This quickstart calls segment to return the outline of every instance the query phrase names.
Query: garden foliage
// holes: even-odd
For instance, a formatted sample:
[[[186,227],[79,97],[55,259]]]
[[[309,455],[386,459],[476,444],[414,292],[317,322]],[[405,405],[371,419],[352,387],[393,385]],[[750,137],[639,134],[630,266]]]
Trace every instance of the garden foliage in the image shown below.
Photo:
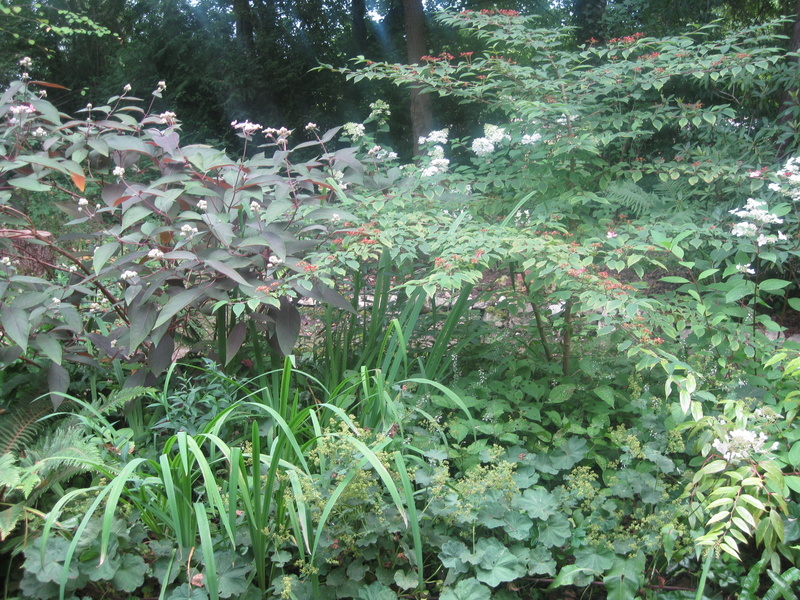
[[[25,566],[18,593],[24,597],[323,598],[391,599],[403,596],[482,600],[545,597],[547,588],[602,586],[608,598],[777,597],[797,580],[800,440],[796,424],[800,346],[780,337],[798,309],[800,163],[777,152],[796,143],[795,121],[780,118],[780,94],[795,78],[770,24],[723,36],[710,27],[662,40],[636,34],[572,50],[569,31],[544,30],[509,10],[441,16],[490,50],[429,57],[423,67],[360,62],[346,77],[382,79],[484,106],[484,122],[472,132],[434,130],[418,142],[426,153],[417,164],[401,165],[386,141],[387,104],[375,101],[366,120],[322,133],[312,124],[293,130],[233,122],[243,144],[237,155],[205,145],[181,145],[179,119],[170,112],[155,114],[127,88],[102,106],[86,106],[78,119],[60,113],[42,94],[49,84],[21,78],[0,99],[4,227],[0,287],[5,420],[1,423],[0,531],[10,553]],[[71,220],[57,236],[43,230],[25,207],[55,203]]]

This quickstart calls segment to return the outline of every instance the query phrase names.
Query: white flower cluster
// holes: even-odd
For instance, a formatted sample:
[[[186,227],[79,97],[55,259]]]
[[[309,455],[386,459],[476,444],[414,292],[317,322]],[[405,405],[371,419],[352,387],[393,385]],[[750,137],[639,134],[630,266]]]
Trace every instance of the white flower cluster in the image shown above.
[[[436,145],[429,151],[428,155],[431,159],[429,164],[423,169],[422,174],[423,177],[429,177],[444,173],[448,170],[450,162],[449,159],[444,158],[444,148],[440,145]]]
[[[208,202],[202,199],[197,202],[197,206],[198,210],[205,211],[207,210],[208,206]]]
[[[120,279],[127,282],[133,279],[137,276],[137,272],[130,270],[126,270],[120,275]]]
[[[1,264],[6,267],[12,267],[13,263],[11,258],[7,256],[3,256],[0,260],[0,264]]]
[[[741,273],[753,275],[755,274],[755,270],[751,268],[751,263],[749,263],[744,265],[740,264],[736,264],[736,269]]]
[[[48,132],[44,129],[41,127],[37,127],[37,129],[32,132],[33,137],[44,137],[46,136]]]
[[[305,130],[308,131],[313,131],[317,129],[318,128],[316,123],[310,122],[305,126]]]
[[[187,237],[192,235],[198,233],[198,228],[188,224],[186,224],[181,227],[181,231],[180,235],[183,237]]]
[[[484,137],[480,137],[473,140],[471,147],[472,151],[479,157],[482,157],[490,154],[494,152],[495,148],[494,144]]]
[[[264,129],[264,133],[269,137],[273,138],[277,142],[285,142],[294,130],[290,130],[285,127],[277,128],[268,127]]]
[[[729,462],[749,459],[754,453],[763,453],[777,449],[779,443],[775,443],[768,449],[764,447],[768,437],[763,432],[759,433],[745,429],[736,429],[726,433],[724,439],[715,439],[711,446],[716,450]]]
[[[786,240],[787,236],[781,231],[776,235],[763,233],[762,228],[767,225],[784,223],[783,219],[772,213],[768,210],[766,202],[749,198],[744,208],[731,210],[728,212],[746,220],[735,224],[731,230],[731,234],[737,237],[757,237],[756,243],[760,246],[774,243],[780,240]]]
[[[787,185],[786,187],[776,183],[772,183],[768,186],[770,190],[781,193],[789,198],[794,202],[800,201],[800,157],[791,157],[786,162],[782,170],[778,172],[779,177],[785,181]]]
[[[429,133],[427,137],[423,136],[418,139],[418,144],[423,145],[428,143],[437,144],[445,144],[448,142],[449,132],[449,128],[444,128],[444,129],[432,131]]]
[[[165,111],[158,116],[163,122],[169,126],[174,126],[176,119],[176,113],[169,111]]]
[[[781,224],[784,220],[771,213],[766,207],[768,203],[750,198],[746,201],[746,206],[742,209],[733,209],[729,211],[732,214],[748,220],[763,224]]]
[[[377,100],[369,105],[371,111],[369,118],[374,120],[382,124],[386,123],[391,115],[391,112],[388,103],[382,100]]]
[[[397,159],[398,156],[396,152],[391,152],[384,150],[380,145],[375,145],[368,151],[368,155],[378,160],[392,160]]]
[[[527,134],[522,137],[521,142],[522,145],[533,145],[541,141],[542,137],[541,133],[535,133],[533,134]]]
[[[122,178],[125,176],[125,172],[126,172],[125,168],[121,166],[118,166],[114,168],[112,172],[113,176],[117,177]]]
[[[252,123],[248,120],[241,123],[236,120],[231,122],[231,126],[235,129],[240,131],[246,136],[250,136],[263,129],[263,125]]]
[[[148,258],[153,259],[157,259],[155,260],[162,259],[164,256],[164,252],[157,248],[153,248],[147,254]]]
[[[348,122],[342,127],[346,135],[351,138],[351,140],[355,141],[365,136],[365,126],[361,123]]]
[[[162,80],[158,82],[157,86],[156,93],[160,93],[164,91],[167,87],[165,81]]]
[[[9,111],[16,117],[25,116],[33,114],[37,111],[32,105],[28,104],[19,104],[21,105],[10,106]]]
[[[27,56],[21,59],[20,59],[18,64],[24,69],[28,70],[31,68],[32,64],[32,59]]]

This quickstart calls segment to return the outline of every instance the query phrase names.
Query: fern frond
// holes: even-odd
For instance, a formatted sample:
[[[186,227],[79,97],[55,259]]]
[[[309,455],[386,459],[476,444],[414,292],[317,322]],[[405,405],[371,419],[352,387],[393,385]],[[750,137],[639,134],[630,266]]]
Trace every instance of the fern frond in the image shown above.
[[[2,417],[0,421],[0,455],[13,452],[18,452],[33,442],[36,436],[43,428],[40,419],[53,412],[52,403],[46,397],[40,397],[26,405],[19,403],[13,405]]]
[[[606,191],[606,199],[612,206],[616,205],[623,208],[628,213],[636,217],[650,213],[661,206],[661,200],[657,195],[646,191],[634,182],[630,181],[619,181],[609,185]]]
[[[139,386],[119,389],[112,392],[103,400],[99,404],[96,408],[101,414],[106,415],[124,407],[127,403],[157,391],[155,388]]]
[[[42,437],[38,443],[28,448],[25,462],[38,467],[37,471],[42,478],[51,477],[53,473],[67,469],[92,470],[94,464],[102,462],[100,447],[97,441],[86,437],[82,428],[73,425],[60,427]]]

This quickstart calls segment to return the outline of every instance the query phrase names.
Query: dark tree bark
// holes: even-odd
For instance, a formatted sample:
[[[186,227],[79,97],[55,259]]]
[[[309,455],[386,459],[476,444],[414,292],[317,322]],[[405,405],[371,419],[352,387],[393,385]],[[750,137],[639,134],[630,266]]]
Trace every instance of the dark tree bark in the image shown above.
[[[243,42],[248,51],[254,50],[254,26],[253,15],[249,0],[232,0],[232,6],[236,21],[236,34],[238,39]]]
[[[353,47],[356,55],[365,55],[367,42],[366,13],[366,5],[365,0],[351,0],[351,11],[353,42]]]
[[[427,55],[427,49],[424,12],[422,0],[403,0],[403,4],[405,23],[405,31],[408,61],[409,64],[420,64],[422,56]],[[414,155],[419,156],[419,146],[418,141],[420,137],[425,136],[431,131],[433,121],[430,95],[422,92],[418,87],[411,87],[410,102]]]

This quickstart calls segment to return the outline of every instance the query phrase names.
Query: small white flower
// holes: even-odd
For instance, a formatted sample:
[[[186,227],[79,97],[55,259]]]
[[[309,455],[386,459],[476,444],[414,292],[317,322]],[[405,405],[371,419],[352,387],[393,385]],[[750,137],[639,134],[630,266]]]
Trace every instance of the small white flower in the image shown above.
[[[305,130],[308,131],[312,131],[317,129],[317,124],[313,123],[314,122],[310,122],[305,126]]]
[[[131,92],[132,88],[133,87],[129,84],[127,84],[123,86],[123,93],[126,94]]]
[[[84,207],[88,205],[89,203],[87,199],[85,198],[80,198],[78,201],[78,206],[80,207]]]
[[[125,176],[125,172],[126,172],[125,168],[121,166],[118,166],[113,169],[112,173],[115,177],[122,178]]]
[[[756,170],[748,172],[748,177],[753,178],[762,178],[762,171],[758,170]]]
[[[481,157],[488,155],[494,152],[495,148],[494,144],[491,141],[484,137],[480,137],[473,140],[471,147],[472,151],[478,156]]]
[[[102,308],[100,304],[96,302],[92,302],[89,306],[89,313],[93,313],[101,311]]]
[[[427,143],[438,144],[445,144],[448,142],[449,132],[449,128],[445,128],[441,130],[435,130],[429,133],[427,137],[420,137],[418,141],[419,145],[422,145]]]
[[[606,237],[610,239],[618,236],[618,233],[613,230],[609,230],[607,231],[607,235]]]
[[[552,316],[553,315],[560,313],[563,309],[565,305],[565,301],[561,301],[561,302],[553,304],[548,305],[548,308]]]
[[[47,131],[41,127],[36,127],[38,128],[31,133],[35,137],[43,137],[47,135]]]
[[[3,256],[0,260],[0,264],[4,266],[9,267],[13,266],[13,264],[11,258],[7,256]]]
[[[755,274],[755,270],[751,268],[751,264],[749,263],[744,265],[740,264],[736,264],[736,269],[741,273],[743,273],[753,275]]]
[[[157,87],[157,92],[162,92],[166,89],[167,85],[166,85],[165,81],[162,80],[158,82]]]
[[[341,218],[339,214],[338,213],[334,213],[331,218],[331,220],[335,223],[339,221],[340,221]]]
[[[21,59],[20,59],[18,64],[23,68],[26,69],[30,69],[32,65],[32,59],[27,56]]]
[[[261,210],[261,206],[257,201],[253,200],[250,204],[249,207],[252,212],[258,212]]]
[[[113,339],[112,341],[111,339],[110,346],[113,348],[117,347],[118,341],[117,339]]]
[[[56,305],[60,305],[61,301],[61,299],[56,297],[53,297],[51,300],[52,304],[58,306]]]
[[[277,255],[273,254],[269,257],[268,262],[268,264],[274,267],[275,266],[282,264],[283,262]]]
[[[196,233],[198,233],[198,229],[188,224],[186,224],[181,227],[181,231],[180,236],[185,237],[190,236]]]
[[[780,192],[781,188],[780,184],[776,183],[773,182],[768,185],[768,188],[772,191],[776,192]]]
[[[208,204],[206,200],[205,200],[200,199],[197,203],[197,207],[198,209],[203,211],[207,210]]]
[[[136,277],[137,273],[134,271],[130,270],[126,270],[120,275],[120,279],[124,281],[129,281]]]
[[[159,115],[159,118],[164,121],[167,125],[171,126],[175,124],[176,113],[169,111],[165,111]]]
[[[156,259],[157,260],[163,258],[164,254],[161,250],[157,248],[154,248],[149,251],[147,256],[152,259]]]

